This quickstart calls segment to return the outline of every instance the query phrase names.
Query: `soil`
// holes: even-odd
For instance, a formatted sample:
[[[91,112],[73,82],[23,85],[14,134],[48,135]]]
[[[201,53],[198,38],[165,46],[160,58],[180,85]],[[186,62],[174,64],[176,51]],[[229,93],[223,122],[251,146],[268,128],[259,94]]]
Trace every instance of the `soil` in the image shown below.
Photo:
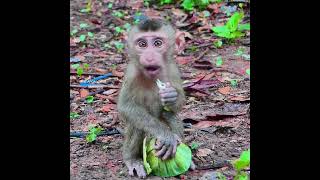
[[[241,152],[250,148],[250,76],[244,72],[250,66],[250,62],[241,56],[235,55],[240,46],[245,54],[250,54],[250,44],[244,43],[243,39],[249,39],[250,33],[240,40],[233,43],[224,44],[222,48],[204,47],[199,47],[194,51],[185,48],[184,53],[177,56],[184,57],[191,56],[195,59],[200,56],[198,63],[203,65],[210,61],[212,68],[196,68],[194,63],[178,63],[183,79],[189,82],[198,80],[201,85],[201,78],[206,76],[208,80],[216,80],[216,84],[200,90],[186,89],[187,103],[179,114],[180,119],[190,126],[185,128],[186,145],[199,144],[197,148],[193,150],[193,159],[197,167],[195,171],[189,171],[182,175],[170,178],[161,178],[150,175],[146,179],[202,179],[212,179],[208,173],[216,171],[221,172],[230,180],[235,172],[228,162],[239,158]],[[100,124],[103,128],[112,127],[120,130],[124,129],[124,124],[117,119],[116,100],[122,81],[124,71],[128,60],[124,51],[119,53],[114,47],[107,49],[102,48],[108,42],[112,47],[112,42],[117,40],[123,42],[123,35],[115,35],[112,27],[122,25],[127,22],[131,22],[129,17],[133,16],[135,11],[122,1],[113,2],[113,9],[122,10],[127,13],[123,19],[111,18],[111,11],[107,7],[109,1],[94,1],[93,12],[87,13],[79,12],[87,5],[85,0],[71,0],[70,18],[71,30],[85,22],[90,26],[85,30],[80,30],[76,36],[69,39],[73,41],[75,37],[88,31],[95,33],[93,39],[87,39],[86,45],[71,42],[70,51],[70,56],[79,58],[81,62],[89,64],[89,69],[80,77],[73,73],[70,77],[70,84],[78,84],[83,81],[97,76],[84,74],[87,73],[98,73],[102,74],[112,71],[117,76],[98,81],[110,86],[97,93],[99,89],[71,88],[70,93],[70,104],[71,112],[77,112],[81,117],[71,119],[70,131],[88,131],[88,124]],[[85,138],[70,138],[70,167],[71,173],[69,177],[73,180],[96,179],[139,179],[135,177],[129,177],[122,159],[121,150],[123,139],[121,134],[106,136],[99,136],[94,143],[87,143]],[[193,45],[198,46],[196,40],[206,40],[209,33],[197,33],[195,29],[188,30],[193,36]],[[93,93],[94,103],[88,103],[84,98],[84,93]],[[219,55],[223,60],[223,65],[217,69],[215,61]],[[167,8],[157,10],[163,14],[170,13]],[[237,79],[237,85],[231,85],[229,79]],[[178,28],[182,31],[187,28]],[[231,87],[227,90],[222,88]],[[188,46],[192,43],[187,42]],[[146,9],[142,8],[142,12]]]

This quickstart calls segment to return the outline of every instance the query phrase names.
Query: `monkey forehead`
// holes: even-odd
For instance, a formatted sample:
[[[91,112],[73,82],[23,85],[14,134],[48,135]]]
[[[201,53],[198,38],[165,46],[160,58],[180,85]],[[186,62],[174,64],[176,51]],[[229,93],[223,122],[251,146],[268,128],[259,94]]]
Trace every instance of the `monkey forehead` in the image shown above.
[[[168,38],[168,35],[166,33],[160,32],[140,32],[136,34],[135,35],[134,41],[141,38],[147,38],[154,37],[166,39]]]

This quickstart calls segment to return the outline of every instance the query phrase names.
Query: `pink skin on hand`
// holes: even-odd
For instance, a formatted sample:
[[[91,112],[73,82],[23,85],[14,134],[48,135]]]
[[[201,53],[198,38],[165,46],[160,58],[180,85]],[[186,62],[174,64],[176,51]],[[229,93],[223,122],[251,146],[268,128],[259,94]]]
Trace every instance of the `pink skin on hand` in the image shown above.
[[[177,100],[178,94],[175,88],[174,89],[168,81],[166,84],[166,88],[161,89],[160,88],[159,93],[161,100],[162,105],[171,105],[175,104],[176,100]]]

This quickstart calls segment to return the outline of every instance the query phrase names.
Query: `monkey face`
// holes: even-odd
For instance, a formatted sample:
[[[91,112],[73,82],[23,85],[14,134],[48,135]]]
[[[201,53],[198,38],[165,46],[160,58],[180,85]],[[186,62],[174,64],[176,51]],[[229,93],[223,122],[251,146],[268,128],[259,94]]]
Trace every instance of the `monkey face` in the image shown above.
[[[158,77],[159,73],[160,74],[164,67],[165,62],[164,54],[166,51],[168,47],[167,38],[162,34],[158,32],[146,32],[139,35],[138,35],[134,42],[134,47],[137,53],[139,61],[141,68],[140,68],[146,77],[151,78],[153,79]]]

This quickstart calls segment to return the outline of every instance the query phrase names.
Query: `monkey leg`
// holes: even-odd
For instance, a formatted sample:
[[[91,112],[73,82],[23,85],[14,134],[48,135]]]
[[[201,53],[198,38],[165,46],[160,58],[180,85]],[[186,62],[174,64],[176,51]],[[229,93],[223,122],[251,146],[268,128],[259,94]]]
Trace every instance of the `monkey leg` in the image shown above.
[[[146,177],[146,173],[143,165],[142,156],[143,153],[142,150],[144,135],[145,134],[141,131],[132,127],[128,127],[127,130],[125,140],[123,147],[123,155],[124,161],[127,167],[128,167],[129,173],[130,176],[134,176],[134,171],[135,171],[139,178],[144,178]]]

